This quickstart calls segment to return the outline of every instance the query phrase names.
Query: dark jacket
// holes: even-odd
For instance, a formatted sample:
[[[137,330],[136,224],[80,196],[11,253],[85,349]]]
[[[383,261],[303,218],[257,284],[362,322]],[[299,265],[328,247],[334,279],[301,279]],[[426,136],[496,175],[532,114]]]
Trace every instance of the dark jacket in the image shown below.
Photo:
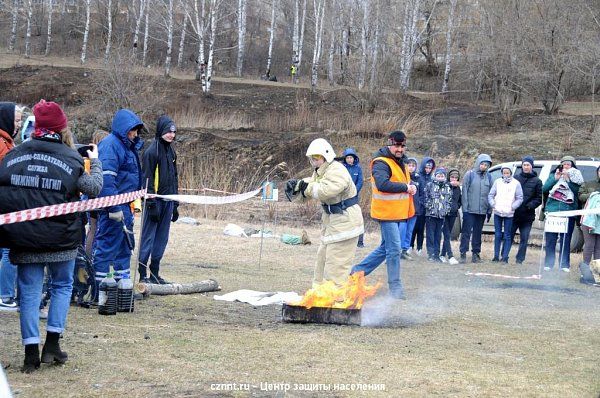
[[[448,216],[458,216],[458,211],[462,204],[462,198],[461,187],[459,186],[453,187],[455,186],[450,185],[452,189],[452,197],[451,208]],[[460,180],[460,172],[456,169],[452,169],[448,171],[448,176],[453,172],[459,173],[459,182]]]
[[[523,203],[515,210],[514,217],[514,221],[520,221],[533,222],[535,219],[535,209],[542,204],[542,182],[538,177],[536,172],[532,170],[532,173],[520,173],[514,177],[521,185],[523,193]]]
[[[424,208],[420,206],[421,201],[418,194],[419,184],[420,175],[418,171],[418,162],[416,158],[410,157],[406,160],[408,161],[413,160],[417,165],[417,169],[410,175],[412,184],[417,187],[417,194],[412,196],[415,210],[415,216],[424,215]]]
[[[440,182],[435,180],[427,183],[425,189],[425,206],[426,210],[425,215],[428,217],[443,218],[450,214],[452,199],[452,188],[448,182]]]
[[[168,116],[164,115],[159,118],[157,122],[156,138],[152,142],[143,154],[142,168],[143,170],[143,186],[148,180],[148,193],[156,193],[162,195],[178,194],[178,174],[176,161],[177,157],[173,146],[169,143],[162,139],[162,135],[169,131],[174,124]]]
[[[99,158],[102,162],[104,179],[102,191],[99,196],[101,197],[108,196],[140,190],[143,185],[140,162],[138,154],[138,151],[143,144],[139,137],[136,137],[133,142],[128,139],[128,132],[143,125],[142,121],[136,114],[129,110],[125,109],[120,109],[115,115],[112,123],[111,134],[102,140],[98,146]],[[119,210],[120,206],[114,206],[109,208],[109,212],[115,212]]]
[[[433,173],[436,167],[435,161],[430,157],[424,157],[420,163],[419,172],[419,182],[418,191],[417,195],[419,196],[418,200],[419,207],[416,211],[416,214],[421,215],[425,214],[425,205],[426,201],[425,194],[425,189],[428,183],[432,181]],[[433,163],[433,167],[429,174],[426,174],[425,167],[428,162]],[[416,201],[415,204],[416,207]]]
[[[408,188],[407,184],[402,183],[392,182],[390,180],[392,172],[389,166],[384,161],[374,161],[372,167],[372,175],[375,181],[375,185],[379,191],[393,193],[407,192]],[[389,151],[388,147],[382,147],[374,154],[374,158],[381,157],[386,157],[395,161],[400,165],[401,169],[407,172],[404,162],[406,158],[398,159]]]
[[[361,190],[363,186],[363,175],[362,168],[360,165],[359,157],[358,156],[353,148],[347,148],[343,153],[342,158],[343,156],[342,162],[349,172],[356,187],[357,192],[357,196],[359,195]],[[354,164],[352,165],[346,163],[345,158],[348,156],[354,156]]]
[[[8,153],[0,164],[0,213],[6,213],[61,203],[78,201],[80,197],[78,182],[84,171],[82,157],[74,150],[60,142],[52,142],[40,139],[33,139],[23,143]],[[38,220],[5,225],[0,228],[2,232],[2,246],[18,251],[37,252],[63,251],[77,248],[82,238],[81,218],[77,212]]]

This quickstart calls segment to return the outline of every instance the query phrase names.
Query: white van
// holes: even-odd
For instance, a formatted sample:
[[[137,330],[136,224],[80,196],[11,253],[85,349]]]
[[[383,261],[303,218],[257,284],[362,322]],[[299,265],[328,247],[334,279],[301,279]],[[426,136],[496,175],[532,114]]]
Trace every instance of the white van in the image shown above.
[[[597,181],[597,175],[596,171],[600,164],[600,159],[588,157],[576,158],[576,166],[581,172],[586,183]],[[534,170],[541,180],[543,184],[560,163],[560,160],[535,160]],[[501,169],[504,167],[509,167],[513,170],[513,175],[519,175],[522,171],[520,159],[519,161],[507,162],[492,166],[489,171],[493,181],[501,177]],[[536,219],[533,224],[530,237],[542,239],[544,224],[539,218],[542,206],[539,206],[536,210]],[[571,252],[581,251],[583,244],[583,237],[580,229],[577,225],[571,238]],[[455,240],[459,237],[462,217],[461,211],[454,226],[452,235]],[[493,216],[490,220],[484,224],[483,232],[487,234],[494,234]]]

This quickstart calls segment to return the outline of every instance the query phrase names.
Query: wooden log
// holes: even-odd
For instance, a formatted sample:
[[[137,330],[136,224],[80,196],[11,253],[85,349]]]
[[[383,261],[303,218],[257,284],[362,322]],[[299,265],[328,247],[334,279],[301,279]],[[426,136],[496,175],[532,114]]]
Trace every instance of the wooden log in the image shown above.
[[[221,288],[216,280],[210,279],[191,283],[181,284],[176,283],[166,284],[153,284],[137,283],[137,290],[145,296],[154,295],[165,295],[188,294],[217,291],[221,290]]]
[[[295,323],[320,323],[327,324],[350,325],[361,325],[361,309],[342,309],[334,308],[314,307],[308,308],[301,306],[297,306],[286,304],[284,303],[282,307],[282,319],[284,322]]]

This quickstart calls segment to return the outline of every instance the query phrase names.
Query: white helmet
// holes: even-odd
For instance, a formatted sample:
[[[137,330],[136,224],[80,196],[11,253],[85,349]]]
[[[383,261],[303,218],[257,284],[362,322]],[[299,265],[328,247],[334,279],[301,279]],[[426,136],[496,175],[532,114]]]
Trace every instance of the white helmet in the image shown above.
[[[328,163],[332,162],[335,158],[335,153],[330,143],[323,138],[319,138],[312,141],[307,150],[306,155],[308,157],[315,155],[319,155],[323,156]]]

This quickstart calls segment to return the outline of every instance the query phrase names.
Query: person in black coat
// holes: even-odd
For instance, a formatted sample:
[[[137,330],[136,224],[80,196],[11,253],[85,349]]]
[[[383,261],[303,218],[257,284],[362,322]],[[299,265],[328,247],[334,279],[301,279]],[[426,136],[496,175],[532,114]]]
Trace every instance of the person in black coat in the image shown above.
[[[529,237],[533,222],[535,219],[535,209],[542,204],[542,183],[533,169],[534,164],[534,160],[532,156],[525,156],[522,161],[522,172],[514,177],[521,184],[523,193],[523,202],[516,210],[514,214],[512,228],[512,241],[518,228],[520,235],[520,239],[519,248],[516,257],[516,264],[522,264],[525,259]]]
[[[164,284],[169,283],[159,275],[160,263],[167,245],[170,231],[170,223],[177,221],[179,216],[178,209],[178,202],[169,201],[157,198],[147,200],[144,217],[143,228],[141,238],[139,271],[140,275],[140,282],[145,283]],[[143,164],[144,182],[148,182],[148,194],[170,195],[178,193],[178,175],[176,162],[177,158],[172,143],[175,139],[176,127],[172,119],[165,115],[158,119],[155,139],[143,154]],[[146,273],[149,267],[150,274]]]

